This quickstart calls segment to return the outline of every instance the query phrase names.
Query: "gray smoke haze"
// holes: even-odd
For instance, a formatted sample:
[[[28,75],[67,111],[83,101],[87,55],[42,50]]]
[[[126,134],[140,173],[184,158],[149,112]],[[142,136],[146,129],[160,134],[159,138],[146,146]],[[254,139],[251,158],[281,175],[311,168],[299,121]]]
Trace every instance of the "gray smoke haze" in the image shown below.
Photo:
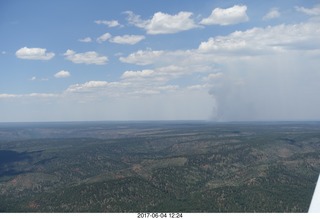
[[[241,62],[234,63],[233,68],[224,69],[224,77],[217,81],[209,92],[213,97],[216,104],[213,114],[213,119],[217,121],[246,121],[269,120],[316,120],[320,119],[320,73],[317,61],[315,57],[306,57],[295,54],[294,56],[284,56],[279,55],[271,57],[261,57],[249,62]]]

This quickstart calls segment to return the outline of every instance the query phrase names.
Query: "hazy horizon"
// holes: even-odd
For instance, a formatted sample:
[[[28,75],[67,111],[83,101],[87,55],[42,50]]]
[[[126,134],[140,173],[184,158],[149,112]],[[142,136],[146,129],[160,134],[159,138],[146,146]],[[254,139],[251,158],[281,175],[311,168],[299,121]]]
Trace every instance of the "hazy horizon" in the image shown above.
[[[296,124],[313,123],[320,123],[320,120],[268,120],[262,121],[264,120],[244,121],[246,120],[240,121],[224,121],[204,120],[63,120],[59,121],[16,121],[0,122],[0,126],[2,124],[44,124],[48,123],[57,124],[62,123],[60,124],[66,123],[64,124],[79,123],[77,124],[86,123],[98,123],[105,124],[109,123],[118,124],[130,124],[141,123],[139,124],[147,123],[145,124],[159,123],[166,124],[164,123],[177,124],[185,124],[192,123],[197,124],[201,123],[206,124],[249,124],[247,123],[257,124],[261,123],[262,124],[269,124],[278,123],[282,124],[284,123],[293,124],[298,123]]]

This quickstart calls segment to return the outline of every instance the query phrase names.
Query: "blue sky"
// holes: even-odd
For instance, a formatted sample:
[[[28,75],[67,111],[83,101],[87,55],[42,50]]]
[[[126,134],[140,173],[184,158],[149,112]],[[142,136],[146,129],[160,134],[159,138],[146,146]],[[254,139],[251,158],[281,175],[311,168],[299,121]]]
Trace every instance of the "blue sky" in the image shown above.
[[[2,0],[0,4],[0,122],[21,121],[136,120],[204,120],[225,121],[320,120],[320,103],[318,95],[320,91],[320,2],[311,0],[256,1],[204,0],[200,1],[184,0],[122,0],[112,1],[84,0],[54,1],[32,0]]]

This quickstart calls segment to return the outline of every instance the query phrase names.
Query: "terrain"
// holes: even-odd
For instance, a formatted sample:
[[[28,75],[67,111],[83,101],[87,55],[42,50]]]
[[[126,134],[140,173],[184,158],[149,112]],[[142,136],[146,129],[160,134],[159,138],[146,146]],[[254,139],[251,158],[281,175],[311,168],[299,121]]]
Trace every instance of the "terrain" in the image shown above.
[[[290,122],[218,123],[181,121],[183,122],[82,122],[48,123],[0,123],[0,212],[307,212],[320,170],[320,122]]]

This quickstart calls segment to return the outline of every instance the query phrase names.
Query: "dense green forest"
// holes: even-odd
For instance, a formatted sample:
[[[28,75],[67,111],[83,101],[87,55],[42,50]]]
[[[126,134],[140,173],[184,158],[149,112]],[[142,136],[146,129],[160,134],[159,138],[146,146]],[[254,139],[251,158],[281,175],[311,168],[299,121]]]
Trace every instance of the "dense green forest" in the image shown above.
[[[320,123],[218,123],[196,122],[88,122],[84,123],[0,123],[0,212],[307,212],[320,170]]]

